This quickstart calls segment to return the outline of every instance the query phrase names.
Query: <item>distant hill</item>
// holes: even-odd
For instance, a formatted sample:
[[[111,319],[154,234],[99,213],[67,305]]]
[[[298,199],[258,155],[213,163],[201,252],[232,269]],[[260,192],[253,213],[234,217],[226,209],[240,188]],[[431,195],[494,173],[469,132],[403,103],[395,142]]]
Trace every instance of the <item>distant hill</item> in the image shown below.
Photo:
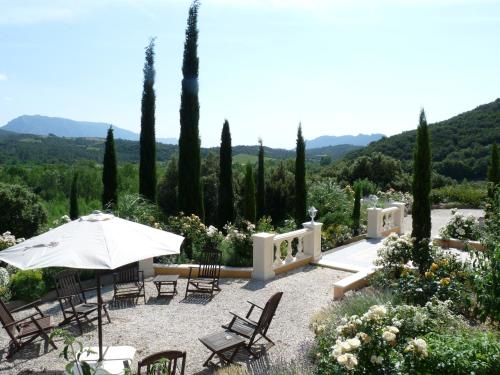
[[[472,110],[453,117],[447,120],[429,125],[434,170],[442,174],[460,180],[465,178],[470,180],[485,179],[491,144],[495,142],[500,145],[500,98],[493,102],[479,106]],[[345,158],[350,159],[363,155],[368,155],[374,152],[379,152],[403,161],[411,162],[416,138],[416,131],[412,130],[379,140],[360,150],[347,154]]]
[[[69,137],[73,138],[82,137],[88,137],[105,138],[108,130],[111,124],[96,122],[77,121],[69,119],[36,115],[23,115],[12,120],[0,129],[23,134],[29,134],[46,136],[51,134],[60,137]],[[133,132],[113,125],[115,139],[132,140],[139,141],[139,134]],[[171,138],[159,138],[158,142],[169,144],[176,144],[178,140]]]
[[[356,136],[352,135],[336,136],[329,136],[327,135],[318,137],[314,139],[306,141],[306,147],[309,149],[319,148],[331,146],[342,145],[346,145],[365,146],[374,141],[380,140],[385,135],[376,133],[377,134],[359,134]]]
[[[0,164],[33,163],[39,164],[48,163],[58,163],[71,164],[79,160],[89,160],[97,162],[102,162],[104,151],[104,139],[95,137],[78,137],[74,138],[53,136],[44,136],[28,134],[20,134],[0,129]],[[123,163],[137,163],[139,159],[139,141],[116,139],[115,143],[118,162]],[[330,156],[332,160],[339,159],[348,152],[353,150],[357,146],[340,145],[319,149],[307,150],[306,154],[309,160],[314,160],[326,155]],[[236,161],[246,160],[251,161],[258,154],[259,146],[233,146],[233,155]],[[295,151],[265,147],[265,157],[272,159],[286,159],[295,157]],[[157,156],[159,161],[165,161],[178,151],[177,145],[157,143]],[[218,154],[220,148],[201,148],[202,155],[206,155],[210,152]]]

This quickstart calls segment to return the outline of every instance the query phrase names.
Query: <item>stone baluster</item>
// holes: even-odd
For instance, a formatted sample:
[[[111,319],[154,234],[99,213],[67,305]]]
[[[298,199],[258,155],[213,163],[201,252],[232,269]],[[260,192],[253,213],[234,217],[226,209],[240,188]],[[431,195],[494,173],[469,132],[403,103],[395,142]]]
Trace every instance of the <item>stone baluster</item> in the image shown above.
[[[292,246],[293,238],[289,238],[291,239],[286,240],[287,244],[287,255],[285,259],[285,262],[291,262],[294,260],[293,255],[293,250]]]
[[[281,245],[282,241],[280,241],[275,243],[275,255],[274,266],[277,267],[282,265],[281,252]]]

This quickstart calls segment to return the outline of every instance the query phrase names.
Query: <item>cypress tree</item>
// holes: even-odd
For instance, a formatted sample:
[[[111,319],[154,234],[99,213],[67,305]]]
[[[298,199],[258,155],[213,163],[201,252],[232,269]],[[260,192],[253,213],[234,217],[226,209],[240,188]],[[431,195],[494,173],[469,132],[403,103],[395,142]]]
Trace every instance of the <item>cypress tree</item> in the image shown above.
[[[244,219],[245,219],[255,224],[256,218],[256,213],[255,190],[255,186],[252,166],[248,163],[246,166],[245,176],[244,201]]]
[[[355,193],[355,197],[353,211],[352,217],[353,225],[352,227],[354,236],[359,234],[360,224],[361,199],[361,184],[359,183],[355,183],[354,186]]]
[[[78,197],[77,186],[77,174],[75,171],[72,181],[70,191],[69,212],[69,216],[71,220],[76,220],[79,216]]]
[[[201,161],[200,156],[199,119],[198,83],[199,61],[197,54],[197,45],[198,37],[197,20],[199,5],[199,1],[194,0],[190,8],[187,22],[182,71],[183,75],[181,96],[180,117],[179,160],[179,186],[178,197],[179,209],[186,214],[195,214],[203,219],[203,212],[202,189],[200,181],[200,175]]]
[[[302,134],[301,124],[299,124],[297,136],[296,147],[295,176],[295,220],[297,225],[299,226],[306,221],[306,201],[307,197],[305,175],[305,143]]]
[[[491,150],[491,155],[489,163],[488,172],[487,176],[489,184],[488,191],[488,197],[493,199],[496,187],[500,184],[500,164],[498,151],[497,144],[493,143]]]
[[[154,56],[155,39],[153,37],[146,48],[145,55],[145,62],[143,70],[144,76],[141,111],[140,155],[139,176],[139,193],[145,198],[154,201],[156,196],[156,152],[155,129],[155,94],[154,85],[155,79]]]
[[[165,175],[161,179],[158,185],[157,192],[157,202],[159,206],[163,212],[167,217],[178,213],[177,198],[178,168],[177,158],[173,157],[169,162],[166,169]]]
[[[230,130],[228,121],[225,119],[223,126],[221,137],[220,155],[219,162],[219,181],[218,196],[217,219],[217,223],[220,229],[228,222],[234,222],[235,215],[234,210],[233,176],[232,173],[232,151]]]
[[[103,186],[102,203],[103,209],[113,209],[117,203],[118,199],[117,190],[117,167],[115,147],[114,142],[113,130],[110,126],[108,130],[105,146],[103,165],[103,173],[102,178]]]
[[[426,118],[424,110],[421,109],[419,125],[417,129],[417,138],[414,156],[414,167],[412,188],[414,200],[412,210],[412,227],[413,249],[412,260],[418,267],[421,274],[425,272],[430,264],[429,244],[431,233],[431,206],[430,202],[431,178],[431,157],[430,142]]]
[[[264,155],[264,151],[262,139],[259,139],[258,167],[257,174],[257,194],[256,198],[257,218],[258,219],[262,218],[265,214],[265,186]]]

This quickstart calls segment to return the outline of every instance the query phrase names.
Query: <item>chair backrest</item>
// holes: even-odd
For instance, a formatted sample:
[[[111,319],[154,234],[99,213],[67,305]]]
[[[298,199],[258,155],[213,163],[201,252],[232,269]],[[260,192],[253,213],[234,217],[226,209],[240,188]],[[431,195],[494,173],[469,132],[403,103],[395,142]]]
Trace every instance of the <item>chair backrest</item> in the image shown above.
[[[127,283],[138,282],[140,281],[139,274],[139,268],[138,263],[133,263],[133,264],[122,267],[115,270],[115,282],[118,283]]]
[[[7,327],[6,326],[6,325],[14,323],[15,321],[12,315],[2,300],[0,298],[0,321],[2,322],[2,326],[4,327],[11,338],[11,339],[15,341],[15,337],[17,336],[17,329],[14,324]]]
[[[81,285],[80,279],[78,273],[74,270],[64,270],[55,275],[56,290],[57,296],[61,305],[63,309],[70,307],[71,303],[76,306],[86,302],[86,298]],[[67,297],[69,298],[62,298]]]
[[[256,328],[253,335],[254,337],[258,334],[266,334],[269,327],[275,314],[276,310],[284,292],[278,292],[271,297],[267,302],[262,312],[260,317]]]
[[[172,350],[156,353],[149,356],[138,362],[138,370],[137,374],[140,375],[141,373],[141,369],[145,367],[146,369],[146,374],[151,375],[161,374],[176,375],[184,375],[185,369],[186,356],[186,352]],[[166,362],[162,364],[161,360],[166,360]],[[168,372],[164,371],[168,369]]]
[[[202,252],[200,258],[199,266],[198,277],[209,278],[219,278],[221,265],[222,252],[216,249],[207,249]]]

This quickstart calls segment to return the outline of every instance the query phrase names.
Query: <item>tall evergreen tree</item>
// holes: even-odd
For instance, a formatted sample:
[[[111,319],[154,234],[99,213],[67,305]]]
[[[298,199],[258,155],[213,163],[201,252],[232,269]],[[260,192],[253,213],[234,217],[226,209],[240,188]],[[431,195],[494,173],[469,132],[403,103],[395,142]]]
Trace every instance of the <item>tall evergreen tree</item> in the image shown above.
[[[176,157],[173,157],[169,162],[164,176],[161,178],[157,188],[157,202],[159,206],[163,212],[167,217],[173,215],[177,214],[178,210],[177,199],[178,169],[178,162]]]
[[[257,192],[256,199],[257,215],[257,219],[262,218],[265,214],[265,184],[264,155],[264,151],[262,139],[259,139],[258,167],[257,174]]]
[[[244,193],[244,219],[245,219],[255,224],[256,218],[256,212],[255,191],[255,187],[253,171],[252,165],[249,162],[246,166],[245,176]]]
[[[234,197],[233,186],[232,163],[232,151],[230,130],[228,121],[225,119],[223,126],[221,137],[220,155],[219,162],[219,179],[218,198],[217,221],[218,227],[221,228],[228,222],[234,222],[235,215],[234,210]]]
[[[102,178],[103,186],[102,203],[103,209],[114,208],[118,201],[117,186],[117,165],[114,141],[113,130],[110,126],[108,130],[105,145],[103,165],[103,173]]]
[[[354,235],[358,235],[359,233],[360,226],[361,206],[361,184],[359,183],[355,183],[354,185],[355,197],[353,210],[352,219],[353,222],[352,227]]]
[[[299,124],[297,136],[296,147],[295,176],[295,220],[297,225],[299,226],[306,221],[306,202],[307,198],[305,174],[305,142],[303,138],[302,133],[301,124]]]
[[[430,253],[429,244],[431,233],[431,205],[430,201],[431,179],[431,153],[428,127],[424,110],[422,109],[420,115],[419,125],[417,129],[417,138],[414,156],[414,167],[412,189],[414,198],[412,210],[412,227],[413,249],[412,260],[418,266],[419,270],[422,274],[427,270],[431,260]]]
[[[75,219],[79,218],[78,194],[77,187],[78,174],[75,171],[72,181],[70,191],[69,212],[69,216],[71,220],[75,220]]]
[[[489,191],[490,197],[493,197],[494,188],[500,184],[500,163],[498,150],[496,142],[492,144],[491,151],[491,155],[488,168],[488,175],[487,173],[488,181],[492,185]]]
[[[199,59],[197,55],[197,46],[198,36],[197,21],[199,5],[199,0],[194,0],[190,8],[187,22],[182,71],[183,75],[181,96],[180,119],[179,156],[179,186],[178,197],[179,209],[186,214],[195,214],[203,219],[204,215],[203,209],[202,190],[200,179],[201,160],[200,155],[199,120],[198,80],[199,68]]]
[[[145,55],[145,62],[143,70],[144,77],[141,110],[140,156],[139,175],[139,194],[153,202],[156,196],[156,152],[155,129],[155,94],[154,85],[155,79],[154,56],[155,40],[153,37],[146,48]]]

